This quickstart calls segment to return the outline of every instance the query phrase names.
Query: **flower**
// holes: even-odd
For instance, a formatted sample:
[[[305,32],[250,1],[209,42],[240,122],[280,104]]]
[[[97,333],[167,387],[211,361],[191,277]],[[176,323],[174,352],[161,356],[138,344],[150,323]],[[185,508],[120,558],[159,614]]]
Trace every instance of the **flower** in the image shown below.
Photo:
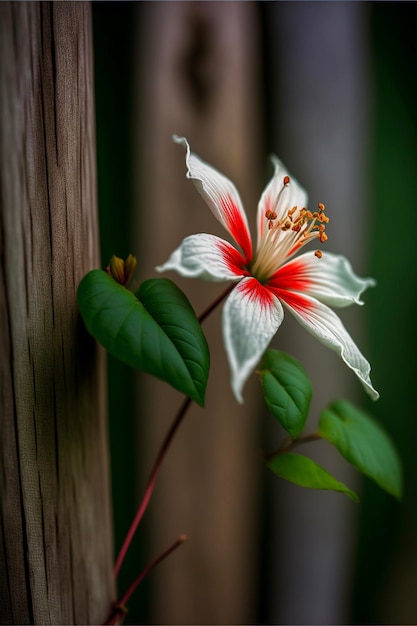
[[[379,397],[370,380],[370,365],[361,353],[338,317],[329,306],[344,307],[354,303],[361,304],[360,296],[366,288],[375,284],[372,278],[362,279],[355,275],[346,257],[328,252],[311,251],[294,258],[295,254],[312,239],[323,243],[328,239],[324,229],[328,220],[323,203],[319,203],[317,211],[312,212],[307,209],[307,195],[303,188],[289,176],[282,163],[273,156],[274,174],[259,200],[257,215],[257,247],[253,247],[246,215],[238,192],[231,181],[190,151],[186,138],[174,136],[174,141],[185,146],[186,152],[187,178],[191,178],[214,215],[230,234],[238,247],[214,235],[198,234],[186,237],[164,265],[157,267],[157,271],[174,270],[186,277],[198,277],[211,281],[233,280],[237,283],[226,300],[223,310],[223,336],[231,371],[231,386],[238,401],[242,402],[242,391],[245,383],[283,321],[284,313],[283,306],[291,312],[301,325],[322,343],[340,355],[348,367],[354,371],[370,396],[375,400]]]

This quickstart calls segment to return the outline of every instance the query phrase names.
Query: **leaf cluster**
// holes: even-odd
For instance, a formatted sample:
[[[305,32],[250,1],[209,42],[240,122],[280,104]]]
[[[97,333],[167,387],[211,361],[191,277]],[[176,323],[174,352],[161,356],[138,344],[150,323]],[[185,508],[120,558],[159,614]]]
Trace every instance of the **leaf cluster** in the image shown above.
[[[113,356],[133,367],[144,371],[164,381],[203,407],[210,366],[209,348],[199,322],[191,305],[181,290],[170,280],[163,278],[146,280],[134,294],[103,270],[92,270],[80,282],[77,294],[78,303],[82,317],[89,333],[103,345]],[[337,400],[324,409],[320,415],[317,432],[303,435],[312,397],[312,383],[306,371],[296,359],[280,351],[268,350],[261,361],[258,373],[262,384],[265,401],[271,413],[291,437],[280,449],[266,459],[267,465],[276,475],[300,486],[342,492],[357,502],[358,496],[313,460],[292,450],[296,444],[321,439],[335,446],[342,456],[358,470],[373,480],[384,490],[400,500],[402,493],[402,471],[399,456],[388,434],[369,415],[343,400]]]
[[[355,501],[359,500],[357,495],[313,460],[305,456],[292,452],[293,447],[298,444],[320,439],[325,440],[336,447],[340,454],[359,471],[374,481],[384,490],[398,499],[402,498],[403,484],[401,463],[396,449],[389,435],[371,416],[344,400],[336,400],[323,410],[319,418],[318,429],[314,432],[306,435],[302,434],[307,420],[312,396],[312,385],[306,371],[298,361],[289,355],[277,350],[268,350],[262,359],[258,373],[263,387],[265,401],[272,414],[292,438],[266,460],[268,467],[277,475],[297,485],[310,488],[337,491],[344,493]]]

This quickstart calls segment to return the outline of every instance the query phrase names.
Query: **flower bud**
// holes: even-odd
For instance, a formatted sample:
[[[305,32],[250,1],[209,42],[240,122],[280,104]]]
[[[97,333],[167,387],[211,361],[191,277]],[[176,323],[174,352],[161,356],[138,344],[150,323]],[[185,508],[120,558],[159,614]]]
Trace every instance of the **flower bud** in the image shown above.
[[[117,256],[113,255],[108,266],[107,265],[106,271],[115,281],[124,286],[126,286],[129,282],[137,262],[135,257],[131,253],[125,261]]]

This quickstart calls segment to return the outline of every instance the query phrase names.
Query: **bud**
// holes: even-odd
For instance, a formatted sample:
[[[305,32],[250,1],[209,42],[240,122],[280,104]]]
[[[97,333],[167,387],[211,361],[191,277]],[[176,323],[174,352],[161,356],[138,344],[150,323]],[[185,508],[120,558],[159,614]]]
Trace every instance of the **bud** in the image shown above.
[[[129,282],[137,262],[135,257],[130,253],[125,262],[119,257],[113,255],[108,266],[107,265],[106,271],[116,282],[124,286],[126,286]]]
[[[130,253],[125,262],[125,268],[124,266],[125,274],[125,286],[129,283],[133,273],[136,267],[137,262],[136,257],[135,257],[131,254]]]

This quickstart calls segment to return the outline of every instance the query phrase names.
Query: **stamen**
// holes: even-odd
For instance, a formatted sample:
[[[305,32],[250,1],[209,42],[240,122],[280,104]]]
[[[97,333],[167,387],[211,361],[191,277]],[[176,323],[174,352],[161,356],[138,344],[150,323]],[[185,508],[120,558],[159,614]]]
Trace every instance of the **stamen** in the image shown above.
[[[290,182],[290,176],[283,176],[283,184],[278,191],[273,205],[269,203],[270,208],[265,210],[264,217],[266,221],[264,231],[258,243],[257,250],[250,269],[252,273],[261,282],[266,282],[282,264],[290,258],[302,247],[311,240],[318,238],[320,243],[324,243],[328,238],[325,232],[325,224],[329,223],[329,219],[325,214],[325,207],[324,203],[318,203],[317,209],[313,212],[305,207],[292,206],[288,208],[288,201],[285,196],[286,190]],[[322,259],[322,252],[318,250],[314,252],[316,258]]]

